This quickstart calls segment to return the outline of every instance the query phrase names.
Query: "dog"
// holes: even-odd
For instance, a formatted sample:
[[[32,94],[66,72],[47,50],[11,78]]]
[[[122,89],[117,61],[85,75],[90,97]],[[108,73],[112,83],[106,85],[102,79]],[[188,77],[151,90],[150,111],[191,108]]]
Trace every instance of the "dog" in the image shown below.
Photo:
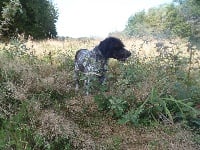
[[[93,50],[81,49],[76,52],[75,57],[75,61],[74,76],[76,84],[75,90],[77,91],[79,88],[79,73],[81,72],[85,74],[87,78],[84,82],[84,86],[86,87],[86,93],[88,96],[89,90],[89,84],[92,78],[92,76],[97,76],[99,80],[100,84],[105,83],[106,78],[105,76],[107,71],[108,65],[108,61],[111,57],[120,61],[124,61],[129,57],[131,56],[131,52],[125,49],[124,47],[125,47],[121,40],[117,38],[113,37],[108,37],[99,43]]]

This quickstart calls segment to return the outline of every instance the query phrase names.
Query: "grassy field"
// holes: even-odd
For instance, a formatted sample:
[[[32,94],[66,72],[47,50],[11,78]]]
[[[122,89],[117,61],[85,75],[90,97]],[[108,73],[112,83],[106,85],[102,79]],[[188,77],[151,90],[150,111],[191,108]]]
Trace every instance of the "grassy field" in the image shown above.
[[[90,95],[86,96],[84,88],[81,88],[79,92],[75,93],[74,89],[73,70],[75,51],[81,48],[86,48],[91,49],[99,43],[100,39],[94,39],[84,38],[76,39],[68,38],[64,40],[29,41],[24,41],[20,39],[12,39],[8,44],[0,43],[0,134],[0,149],[32,149],[36,150],[47,149],[53,150],[60,149],[85,149],[128,150],[164,149],[177,150],[195,150],[200,149],[200,115],[199,111],[200,107],[200,53],[199,48],[181,39],[163,40],[159,40],[148,38],[143,39],[131,38],[121,38],[128,49],[132,52],[132,56],[124,63],[113,60],[109,61],[108,82],[104,85],[98,85],[94,80]]]

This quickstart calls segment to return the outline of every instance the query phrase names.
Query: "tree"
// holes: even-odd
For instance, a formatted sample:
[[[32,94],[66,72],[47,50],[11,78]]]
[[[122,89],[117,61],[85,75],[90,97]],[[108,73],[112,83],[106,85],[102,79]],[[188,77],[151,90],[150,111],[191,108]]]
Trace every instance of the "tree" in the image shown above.
[[[180,0],[176,1],[178,0],[174,1],[177,2],[181,5],[178,6],[180,12],[187,22],[191,26],[191,30],[192,34],[191,34],[190,38],[196,38],[194,39],[199,40],[200,38],[200,1],[198,0]]]
[[[12,34],[10,33],[14,33],[13,29],[14,17],[16,16],[17,12],[21,12],[21,5],[19,1],[20,0],[15,0],[8,2],[9,1],[2,2],[0,3],[1,9],[2,7],[0,19],[1,21],[0,26],[0,30],[1,32],[0,33],[5,37],[9,36],[10,35]]]
[[[9,28],[10,29],[5,32],[4,32],[0,29],[3,36],[12,36],[18,34],[24,34],[26,39],[28,36],[32,36],[34,39],[38,39],[51,38],[56,37],[57,33],[55,24],[58,18],[58,13],[52,2],[48,0],[17,0],[20,2],[21,8],[21,13],[20,11],[16,11],[16,12],[12,19],[13,19],[12,23],[10,23]],[[1,0],[0,5],[0,6],[4,6],[0,8],[1,12],[3,10],[14,1],[18,1],[16,0],[10,0],[8,3],[8,0],[3,0],[3,3]],[[12,12],[12,10],[9,10],[8,13]],[[1,22],[2,20],[2,16],[1,18]]]
[[[128,25],[127,23],[125,30],[125,33],[130,36],[142,35],[145,34],[144,27],[142,31],[141,29],[145,24],[145,11],[141,11],[130,17],[129,17],[128,21]]]
[[[144,11],[137,13],[133,16],[130,17],[128,21],[128,25],[126,26],[125,30],[127,34],[132,36],[136,34],[150,35],[148,34],[150,34],[157,37],[166,37],[175,36],[184,37],[188,37],[192,34],[191,30],[191,26],[187,21],[185,17],[181,14],[179,9],[177,5],[171,4],[167,4],[169,5],[163,5],[157,8],[152,8],[147,11],[147,13],[144,13]]]
[[[171,30],[171,34],[174,35],[184,38],[182,37],[188,37],[192,34],[191,31],[191,27],[190,25],[183,16],[182,13],[180,13],[179,9],[173,4],[169,4],[171,5],[167,5],[166,10],[167,10],[166,13],[165,18],[166,18],[164,23],[165,29],[169,30],[170,32]]]

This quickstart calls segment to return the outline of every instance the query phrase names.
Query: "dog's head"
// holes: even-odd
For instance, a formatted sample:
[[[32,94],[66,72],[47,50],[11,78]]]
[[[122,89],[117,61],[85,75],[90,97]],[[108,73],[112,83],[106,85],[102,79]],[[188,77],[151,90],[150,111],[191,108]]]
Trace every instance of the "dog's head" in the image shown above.
[[[132,53],[124,48],[125,47],[121,40],[117,38],[111,37],[106,38],[105,40],[101,41],[98,47],[102,54],[105,58],[113,58],[121,61],[125,61],[131,54]]]

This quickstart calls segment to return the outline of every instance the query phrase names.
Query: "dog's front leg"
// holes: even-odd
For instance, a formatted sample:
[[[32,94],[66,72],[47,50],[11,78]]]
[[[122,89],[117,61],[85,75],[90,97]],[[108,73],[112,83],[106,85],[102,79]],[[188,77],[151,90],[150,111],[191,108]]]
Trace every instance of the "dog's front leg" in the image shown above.
[[[90,86],[90,82],[91,78],[89,74],[87,76],[86,74],[86,79],[84,81],[84,86],[86,90],[86,95],[89,95]]]

